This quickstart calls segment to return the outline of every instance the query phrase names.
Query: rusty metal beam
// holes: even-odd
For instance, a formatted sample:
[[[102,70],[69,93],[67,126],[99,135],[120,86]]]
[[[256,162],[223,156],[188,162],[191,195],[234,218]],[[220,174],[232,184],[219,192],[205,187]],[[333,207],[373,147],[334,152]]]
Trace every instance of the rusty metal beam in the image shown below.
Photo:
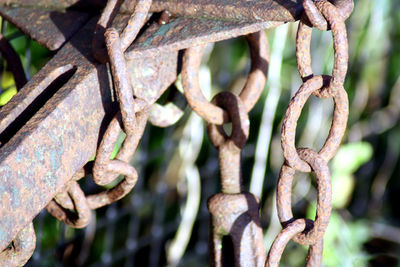
[[[150,12],[158,12],[167,10],[176,15],[181,16],[186,16],[210,18],[237,21],[293,21],[298,19],[303,10],[302,5],[296,0],[265,0],[261,1],[257,0],[233,0],[229,1],[211,0],[154,0]],[[86,9],[91,6],[100,9],[105,6],[106,0],[39,0],[34,2],[30,0],[0,0],[0,5],[6,6],[35,8],[42,9],[66,9],[71,8],[82,9]],[[126,1],[122,8],[122,12],[131,12],[136,3],[134,1]],[[344,0],[335,0],[339,2]]]
[[[83,29],[79,31],[31,81],[4,107],[0,111],[0,166],[0,202],[0,250],[7,246],[20,230],[25,227],[71,178],[75,172],[85,164],[95,153],[101,133],[101,126],[108,123],[106,114],[111,115],[113,111],[111,101],[111,80],[106,65],[97,63],[92,56],[91,46],[92,36],[96,19],[92,19]],[[166,88],[173,82],[177,74],[178,50],[192,46],[230,38],[278,25],[283,22],[243,22],[220,20],[205,18],[177,18],[165,25],[151,24],[141,36],[127,51],[128,67],[135,94],[151,103],[155,102]],[[125,25],[128,15],[118,15],[114,24],[117,29]]]
[[[23,32],[29,36],[40,44],[53,51],[58,49],[66,42],[81,28],[86,24],[90,17],[88,13],[72,10],[65,12],[35,9],[33,13],[31,8],[16,8],[0,6],[0,15],[4,18],[12,23]]]
[[[0,250],[6,247],[20,230],[36,216],[73,175],[82,166],[95,154],[102,124],[106,124],[105,115],[112,113],[110,93],[111,87],[107,66],[96,63],[91,54],[91,40],[95,19],[68,43],[55,56],[0,112],[0,140],[4,144],[0,149],[0,202]],[[154,58],[144,58],[128,62],[130,73],[134,73],[133,83],[136,88],[150,88],[158,93],[165,89],[175,80],[177,65],[177,52]],[[28,118],[46,98],[51,97],[32,118]],[[146,99],[154,99],[157,95],[148,94]],[[65,83],[60,89],[56,87]]]
[[[157,11],[168,10],[175,15],[184,16],[199,17],[215,19],[234,21],[294,21],[299,18],[303,10],[301,3],[296,0],[245,0],[232,0],[228,1],[212,0],[155,0],[153,2],[152,11]]]
[[[98,14],[105,4],[106,0],[41,0],[33,2],[29,0],[0,0],[0,15],[15,25],[23,32],[42,45],[53,51],[58,49],[66,42],[94,15]],[[302,6],[293,0],[274,0],[258,1],[254,0],[248,1],[236,0],[228,3],[216,0],[192,0],[188,1],[174,0],[154,0],[150,12],[159,12],[168,9],[173,15],[185,16],[194,19],[199,19],[198,24],[210,24],[209,30],[221,32],[229,27],[242,28],[251,23],[260,22],[258,29],[265,28],[261,23],[270,23],[274,21],[286,22],[297,20],[303,10]],[[135,0],[122,5],[121,9],[122,13],[130,12],[133,7]],[[190,23],[189,18],[182,19],[177,23],[180,28]],[[168,24],[160,30],[165,31]],[[190,30],[199,30],[195,28]],[[188,29],[184,30],[189,33]],[[255,30],[247,30],[251,32]]]
[[[126,58],[130,59],[139,58],[146,55],[155,55],[170,51],[175,51],[202,44],[224,40],[240,36],[281,25],[283,22],[272,21],[260,22],[240,22],[216,20],[201,18],[179,17],[166,24],[153,23],[142,36],[139,37],[128,49],[126,53]]]

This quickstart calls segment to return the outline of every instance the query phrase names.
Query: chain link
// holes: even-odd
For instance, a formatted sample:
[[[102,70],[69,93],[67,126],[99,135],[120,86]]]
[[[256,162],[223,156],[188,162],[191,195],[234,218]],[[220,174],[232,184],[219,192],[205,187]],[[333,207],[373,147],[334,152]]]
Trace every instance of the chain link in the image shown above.
[[[332,193],[328,161],[335,155],[345,132],[348,114],[348,103],[347,94],[343,86],[347,70],[348,56],[347,36],[344,21],[351,13],[354,3],[348,0],[326,1],[303,0],[303,6],[305,11],[299,25],[296,40],[296,53],[298,68],[303,84],[291,100],[283,121],[281,140],[285,161],[281,169],[277,187],[277,204],[278,216],[283,228],[274,241],[266,259],[261,225],[259,215],[259,200],[252,194],[242,189],[241,152],[248,138],[250,125],[248,114],[260,97],[265,85],[269,54],[268,41],[263,31],[247,35],[251,56],[251,69],[246,83],[238,97],[230,92],[222,92],[216,95],[210,103],[201,92],[198,75],[202,56],[205,46],[190,47],[185,51],[182,64],[182,81],[185,96],[190,107],[206,121],[209,136],[213,145],[218,149],[222,192],[210,197],[207,205],[211,215],[210,262],[212,266],[221,266],[223,258],[232,255],[223,251],[222,245],[224,236],[229,236],[232,241],[235,264],[239,266],[278,266],[287,243],[291,240],[309,247],[307,266],[319,266],[322,260],[323,236],[329,223]],[[92,210],[102,207],[120,199],[132,190],[138,179],[137,171],[130,163],[145,129],[149,116],[150,103],[135,96],[129,77],[124,52],[135,39],[148,17],[152,0],[138,0],[133,13],[121,34],[110,26],[123,1],[119,0],[109,0],[96,26],[92,46],[95,58],[101,62],[109,62],[120,109],[114,116],[107,128],[98,149],[92,171],[94,182],[101,187],[115,181],[121,175],[125,176],[116,186],[100,193],[86,196],[77,181],[86,175],[82,167],[46,207],[49,213],[72,227],[83,228],[89,223]],[[297,124],[303,107],[311,94],[321,98],[333,97],[334,109],[332,123],[327,140],[318,153],[309,148],[295,148],[295,136]],[[315,220],[294,219],[291,207],[291,194],[295,171],[313,172],[316,178],[318,195]],[[312,30],[311,25],[319,29],[332,31],[334,47],[334,64],[332,75],[314,75],[311,65],[310,45]],[[9,248],[0,254],[0,262],[12,266],[24,264],[33,252],[35,239],[32,223],[21,231]],[[115,144],[123,131],[126,135],[121,147],[115,158],[111,159]],[[223,124],[232,122],[232,132],[229,136],[223,129]]]
[[[328,225],[332,208],[331,203],[332,194],[330,173],[328,166],[328,162],[336,153],[344,134],[348,117],[348,101],[347,94],[343,86],[347,70],[348,58],[348,51],[347,36],[344,21],[351,13],[353,4],[345,0],[337,1],[338,7],[327,1],[303,1],[305,15],[299,23],[296,41],[296,54],[299,73],[304,82],[291,100],[283,121],[281,139],[282,148],[285,161],[281,169],[276,192],[278,216],[283,228],[274,241],[269,252],[266,263],[267,267],[278,266],[284,249],[289,241],[293,240],[300,244],[310,246],[305,266],[320,266],[322,260],[323,242],[323,237]],[[331,128],[324,145],[318,153],[309,148],[295,149],[295,136],[297,123],[304,105],[312,93],[319,98],[333,97],[334,103],[334,110]],[[316,215],[314,221],[306,219],[294,219],[291,207],[291,194],[295,170],[305,172],[313,172],[316,178],[318,195]],[[314,76],[311,66],[310,44],[312,28],[306,24],[310,21],[315,28],[325,30],[330,29],[332,33],[334,46],[334,63],[332,76],[322,75]]]
[[[221,181],[222,192],[211,197],[208,201],[208,206],[211,216],[211,223],[212,241],[210,249],[210,262],[212,266],[221,266],[223,258],[231,256],[233,252],[222,252],[222,240],[224,236],[229,236],[232,240],[235,263],[239,266],[262,266],[265,261],[265,254],[262,231],[259,218],[259,202],[253,194],[242,191],[241,172],[240,162],[241,160],[241,150],[244,146],[247,140],[249,132],[249,121],[248,116],[241,98],[229,92],[221,92],[215,96],[212,102],[219,107],[224,109],[227,113],[232,122],[232,132],[229,137],[225,132],[222,125],[208,123],[208,133],[213,144],[219,150],[219,157]]]
[[[114,116],[107,128],[98,149],[92,172],[94,182],[101,186],[109,184],[123,174],[124,178],[114,187],[105,191],[92,195],[85,196],[77,181],[86,175],[83,168],[76,173],[69,184],[48,204],[47,209],[53,216],[71,226],[77,228],[85,227],[90,221],[90,211],[110,204],[122,198],[130,192],[136,184],[138,177],[136,169],[129,163],[135,152],[142,136],[149,116],[149,105],[146,101],[134,97],[132,87],[128,75],[124,52],[135,38],[146,19],[148,10],[151,4],[149,0],[138,1],[135,9],[121,35],[113,28],[106,29],[114,18],[122,2],[122,1],[109,0],[98,22],[93,41],[94,56],[100,61],[108,59],[110,65],[120,109]],[[123,130],[126,136],[118,153],[114,159],[110,159],[118,138]],[[102,50],[101,34],[103,32],[107,51]]]
[[[184,89],[184,93],[190,107],[199,115],[208,122],[220,125],[229,121],[228,113],[216,105],[209,102],[204,96],[201,90],[198,78],[198,74],[202,56],[205,46],[199,46],[186,49],[183,60],[182,67],[182,81]],[[267,39],[264,32],[259,32],[247,35],[246,38],[250,46],[251,60],[251,67],[246,84],[239,95],[247,113],[251,110],[259,98],[264,88],[268,66],[269,49]]]
[[[97,24],[94,32],[94,36],[92,44],[92,48],[94,56],[99,62],[105,63],[108,61],[107,54],[108,56],[107,50],[105,46],[105,41],[106,29],[109,29],[111,25],[113,20],[117,14],[124,0],[108,0],[107,4],[103,11],[101,16]],[[134,11],[130,17],[126,26],[122,32],[120,37],[120,41],[121,51],[124,52],[135,39],[140,30],[148,18],[147,16],[151,5],[153,0],[136,0]]]
[[[243,191],[241,177],[241,151],[247,140],[249,133],[249,122],[248,113],[257,102],[265,86],[269,55],[269,48],[265,33],[261,31],[247,36],[247,40],[250,46],[251,56],[251,69],[246,84],[238,97],[230,92],[222,92],[216,95],[210,103],[204,96],[201,91],[198,79],[198,73],[202,56],[205,46],[195,47],[187,49],[183,58],[182,79],[185,96],[191,108],[208,122],[208,133],[213,145],[218,149],[222,192],[211,197],[207,205],[211,215],[210,231],[212,236],[210,243],[210,266],[221,266],[223,259],[234,255],[235,264],[239,266],[263,266],[265,262],[265,252],[262,231],[259,216],[259,201],[253,194]],[[223,253],[222,245],[224,236],[228,236],[232,239],[233,251]],[[223,129],[223,123],[232,122],[232,131],[229,136]]]

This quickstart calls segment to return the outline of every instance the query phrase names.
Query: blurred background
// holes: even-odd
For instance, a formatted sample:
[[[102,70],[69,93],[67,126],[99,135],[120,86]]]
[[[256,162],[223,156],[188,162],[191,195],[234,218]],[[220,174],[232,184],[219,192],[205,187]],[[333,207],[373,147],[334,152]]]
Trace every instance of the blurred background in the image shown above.
[[[83,230],[77,230],[64,225],[43,211],[34,221],[37,237],[36,251],[27,266],[194,266],[208,266],[208,229],[209,217],[205,201],[220,190],[217,151],[211,144],[204,128],[204,122],[187,107],[178,81],[160,98],[159,103],[173,102],[186,109],[183,117],[173,126],[167,128],[147,127],[139,148],[132,162],[139,172],[139,182],[127,197],[94,213],[91,224]],[[350,113],[347,131],[341,148],[330,164],[333,188],[333,210],[329,226],[325,235],[323,266],[400,266],[400,163],[400,25],[400,2],[396,0],[360,0],[355,2],[354,12],[347,22],[349,45],[349,68],[345,86],[349,96]],[[265,244],[268,249],[281,227],[277,218],[275,203],[275,186],[283,160],[280,144],[280,132],[282,120],[290,99],[302,83],[297,71],[295,53],[295,37],[298,23],[288,23],[267,32],[271,51],[271,59],[268,80],[263,95],[250,114],[251,128],[249,140],[242,153],[243,182],[247,189],[261,198],[261,215]],[[240,91],[246,79],[250,64],[248,47],[244,37],[209,45],[200,72],[203,92],[210,98],[222,90]],[[320,149],[327,135],[332,118],[333,100],[311,97],[305,106],[297,128],[297,145]],[[52,57],[51,53],[2,20],[1,30],[20,56],[28,77],[33,75]],[[296,217],[314,218],[317,193],[314,178],[297,172],[293,189],[293,209]],[[333,63],[333,51],[331,33],[314,30],[312,42],[313,69],[316,74],[330,74]],[[304,266],[308,248],[290,241],[286,249],[280,266]],[[4,105],[17,92],[13,79],[4,62],[1,65],[1,86],[0,105]],[[79,181],[87,193],[94,190],[89,178]]]

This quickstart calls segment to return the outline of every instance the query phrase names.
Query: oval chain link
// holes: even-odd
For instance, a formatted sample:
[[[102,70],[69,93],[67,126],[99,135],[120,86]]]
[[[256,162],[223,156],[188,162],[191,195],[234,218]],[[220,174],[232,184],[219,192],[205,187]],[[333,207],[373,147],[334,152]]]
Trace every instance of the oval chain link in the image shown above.
[[[201,90],[198,75],[202,56],[205,46],[199,46],[186,49],[183,59],[182,66],[182,80],[185,96],[190,107],[199,115],[209,123],[221,125],[229,121],[229,117],[226,111],[208,101],[204,96]],[[260,96],[264,88],[266,80],[266,74],[268,69],[269,53],[269,48],[267,39],[264,32],[263,31],[247,35],[246,37],[250,47],[251,59],[251,68],[246,83],[239,96],[243,102],[246,112],[248,112],[253,108]]]
[[[143,100],[134,97],[124,56],[124,52],[133,41],[146,20],[148,11],[151,5],[152,0],[137,0],[135,9],[121,35],[113,28],[109,28],[122,3],[122,0],[109,0],[97,24],[92,46],[95,57],[102,62],[109,61],[110,65],[120,111],[116,113],[107,128],[98,149],[92,172],[94,181],[98,185],[103,186],[113,182],[120,175],[125,176],[115,187],[93,195],[85,196],[77,181],[86,175],[83,168],[76,173],[71,181],[61,193],[57,194],[55,198],[48,204],[47,209],[53,216],[71,226],[77,228],[85,227],[89,222],[91,210],[102,207],[120,199],[129,193],[136,184],[138,177],[136,169],[129,163],[136,150],[145,128],[149,114],[149,105]],[[122,130],[126,136],[119,151],[114,159],[110,158]]]
[[[345,0],[329,2],[325,0],[321,1],[312,1],[304,0],[303,5],[305,12],[299,24],[296,40],[296,53],[298,68],[303,84],[291,100],[283,121],[281,139],[282,148],[285,161],[282,167],[277,187],[276,201],[278,216],[283,228],[273,243],[269,252],[265,266],[278,266],[284,249],[289,241],[292,240],[303,245],[309,245],[309,252],[305,266],[320,266],[322,260],[323,242],[323,237],[329,222],[331,211],[331,201],[332,193],[328,161],[335,155],[344,135],[348,116],[348,101],[347,94],[343,86],[347,71],[348,57],[348,48],[346,28],[344,21],[350,14],[353,8],[353,2]],[[318,153],[308,148],[296,149],[295,144],[295,137],[297,122],[301,114],[302,109],[311,94],[323,98],[332,97],[334,101],[334,111],[331,128],[324,145]],[[293,180],[296,170],[304,172],[312,172],[316,175],[318,196],[317,203],[317,209],[314,221],[306,219],[295,219],[292,212],[291,196]],[[332,33],[334,46],[334,63],[332,76],[320,75],[314,76],[311,66],[310,44],[312,31],[312,27],[308,26],[306,22],[310,22],[313,26],[322,30],[330,29]]]
[[[273,243],[266,261],[259,217],[259,206],[257,198],[251,194],[242,190],[240,160],[241,150],[246,143],[249,132],[249,123],[248,114],[259,98],[265,85],[269,51],[266,36],[262,31],[247,36],[251,53],[251,69],[246,84],[238,97],[228,91],[217,94],[211,103],[207,101],[201,91],[198,79],[198,73],[204,47],[193,47],[186,50],[183,60],[182,75],[185,96],[193,110],[208,122],[208,132],[213,144],[219,151],[222,193],[215,195],[207,201],[212,218],[212,231],[211,253],[214,263],[221,262],[221,253],[222,237],[228,233],[233,239],[235,263],[251,264],[255,266],[278,266],[281,256],[286,245],[291,239],[301,244],[310,246],[306,266],[318,266],[322,260],[323,236],[329,221],[331,209],[331,191],[330,176],[327,162],[334,156],[343,136],[347,122],[348,110],[347,94],[343,87],[347,69],[348,53],[346,29],[343,21],[350,15],[353,8],[353,1],[348,0],[326,1],[312,1],[304,0],[303,5],[305,14],[299,25],[296,42],[296,54],[299,71],[304,83],[290,102],[282,127],[282,145],[285,161],[281,171],[277,193],[277,205],[278,213],[283,229]],[[111,121],[100,144],[93,169],[93,176],[95,183],[102,186],[114,181],[120,174],[124,175],[123,179],[116,187],[94,195],[85,196],[77,181],[84,176],[83,169],[77,172],[69,184],[46,207],[55,217],[74,227],[85,227],[89,221],[91,210],[112,203],[129,193],[135,185],[138,177],[136,169],[128,163],[135,152],[146,125],[148,117],[148,103],[135,97],[129,80],[123,53],[133,41],[146,20],[152,0],[138,0],[134,11],[121,35],[114,29],[109,28],[123,0],[109,0],[97,24],[92,46],[95,57],[102,62],[110,62],[120,110]],[[304,105],[311,94],[321,97],[333,97],[335,105],[331,128],[327,139],[323,147],[318,153],[310,149],[295,149],[295,136],[297,121]],[[291,191],[295,170],[306,172],[314,171],[318,186],[318,201],[315,221],[293,218],[291,207]],[[332,76],[314,76],[311,66],[310,45],[312,28],[306,24],[310,22],[315,27],[323,30],[331,29],[333,37],[335,55]],[[114,159],[110,159],[113,150],[118,138],[122,131],[127,134],[120,150]],[[232,134],[228,136],[221,125],[232,121]]]

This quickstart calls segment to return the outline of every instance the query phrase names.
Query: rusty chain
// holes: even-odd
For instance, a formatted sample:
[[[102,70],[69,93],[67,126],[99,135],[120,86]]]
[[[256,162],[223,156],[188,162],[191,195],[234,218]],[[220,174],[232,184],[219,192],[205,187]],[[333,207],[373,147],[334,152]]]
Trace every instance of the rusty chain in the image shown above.
[[[347,123],[348,113],[348,101],[347,94],[343,86],[347,70],[348,58],[348,51],[347,36],[344,21],[351,13],[352,7],[347,9],[340,5],[336,6],[329,2],[325,1],[303,1],[306,16],[313,26],[322,30],[331,30],[334,44],[334,63],[332,76],[322,75],[314,76],[311,66],[310,44],[312,31],[312,27],[307,25],[307,19],[303,16],[299,23],[296,41],[296,54],[299,72],[303,83],[290,102],[283,122],[281,140],[282,148],[285,161],[280,171],[276,194],[278,216],[283,228],[273,243],[269,252],[266,263],[267,267],[278,266],[284,249],[290,239],[300,244],[309,246],[307,261],[307,266],[319,266],[322,260],[323,244],[323,236],[328,225],[331,212],[331,200],[332,196],[330,174],[328,166],[328,162],[335,154],[342,140]],[[334,101],[334,111],[331,128],[326,141],[322,148],[318,153],[309,148],[295,149],[295,135],[297,123],[304,105],[311,94],[321,98],[332,97]],[[318,192],[316,216],[314,221],[306,219],[294,219],[291,207],[291,196],[293,179],[296,171],[313,172],[317,181]]]
[[[347,123],[348,111],[347,94],[343,86],[347,70],[348,57],[347,36],[344,22],[352,12],[353,2],[348,0],[326,1],[303,0],[304,13],[299,23],[296,41],[296,53],[298,68],[303,84],[291,100],[283,122],[281,140],[285,160],[280,173],[277,188],[277,204],[278,216],[283,228],[273,243],[266,258],[262,230],[259,215],[259,200],[252,194],[242,189],[241,153],[249,134],[249,113],[260,97],[265,85],[269,58],[269,51],[267,39],[263,30],[246,36],[250,48],[251,66],[247,81],[239,95],[228,92],[218,93],[210,103],[202,94],[198,78],[201,59],[205,45],[186,49],[182,63],[182,81],[185,96],[190,107],[208,123],[207,128],[212,144],[218,149],[222,192],[210,197],[207,205],[211,215],[210,265],[221,266],[223,259],[232,256],[222,249],[223,239],[228,235],[232,241],[234,262],[238,266],[278,266],[286,244],[291,240],[309,247],[307,266],[319,266],[322,260],[323,236],[328,225],[331,211],[331,186],[328,162],[335,154],[342,140]],[[94,57],[101,62],[110,64],[116,95],[120,110],[116,113],[107,128],[98,148],[92,172],[94,182],[101,187],[115,181],[119,175],[125,176],[116,186],[100,193],[86,196],[77,181],[86,175],[84,168],[80,169],[46,207],[47,211],[59,220],[74,228],[84,228],[90,221],[91,211],[109,204],[122,198],[132,190],[138,179],[137,171],[130,163],[142,136],[149,117],[150,103],[134,95],[127,68],[124,53],[136,37],[147,19],[152,0],[138,0],[126,26],[121,34],[110,25],[122,4],[123,0],[109,0],[96,26],[92,46]],[[296,125],[303,107],[311,94],[321,98],[332,97],[335,105],[331,128],[325,144],[318,153],[309,148],[295,148]],[[317,180],[318,200],[315,220],[293,218],[291,207],[291,189],[296,171],[313,172]],[[311,66],[310,44],[313,27],[323,30],[331,30],[334,44],[334,64],[332,75],[314,75]],[[35,233],[31,222],[0,255],[0,263],[9,266],[22,266],[32,255],[35,245]],[[126,135],[122,145],[114,159],[110,158],[118,138],[122,132]],[[232,131],[229,136],[223,129],[223,124],[232,122]],[[166,23],[169,17],[161,16],[160,23]]]
[[[262,31],[246,36],[250,47],[251,59],[251,67],[246,84],[238,96],[228,92],[222,92],[216,95],[211,102],[206,99],[201,91],[198,74],[202,53],[206,46],[193,47],[186,50],[183,58],[182,79],[184,93],[190,107],[208,123],[208,133],[213,145],[218,149],[222,192],[211,197],[207,205],[211,215],[210,266],[221,266],[224,258],[232,256],[229,252],[223,252],[223,238],[228,236],[232,239],[234,261],[239,266],[262,266],[265,261],[265,252],[262,231],[259,216],[259,200],[251,193],[243,191],[241,177],[241,151],[247,140],[249,132],[249,122],[248,113],[253,107],[261,95],[265,85],[269,58],[269,49],[266,34]],[[223,123],[232,122],[232,133],[228,136],[223,128]]]
[[[108,60],[111,67],[117,97],[121,110],[115,114],[108,127],[98,148],[92,172],[94,181],[97,185],[104,186],[113,182],[120,174],[125,177],[115,187],[93,195],[85,196],[77,181],[86,175],[83,168],[76,173],[69,184],[47,206],[48,212],[58,219],[75,228],[86,227],[90,220],[90,211],[110,204],[120,199],[130,192],[136,184],[138,177],[137,171],[129,163],[135,152],[145,128],[149,113],[149,106],[147,102],[133,96],[133,90],[128,76],[124,53],[128,46],[135,38],[146,19],[148,10],[151,4],[151,0],[138,1],[135,9],[121,35],[113,28],[103,29],[109,25],[117,12],[122,2],[109,0],[97,24],[92,45],[94,54],[99,61]],[[120,149],[114,159],[110,158],[118,138],[122,131],[127,134]],[[106,46],[106,52],[101,48],[104,42]],[[99,37],[103,33],[103,40]]]
[[[200,46],[187,49],[184,55],[182,70],[182,80],[185,96],[191,108],[209,123],[221,124],[224,122],[228,122],[229,118],[228,113],[216,105],[211,103],[206,99],[201,91],[198,78],[198,73],[201,61],[201,57],[203,53],[205,46]],[[269,48],[268,48],[266,36],[262,31],[245,36],[250,46],[251,60],[251,69],[246,83],[240,94],[240,97],[243,102],[246,112],[249,112],[253,107],[261,95],[266,79],[268,56]]]

